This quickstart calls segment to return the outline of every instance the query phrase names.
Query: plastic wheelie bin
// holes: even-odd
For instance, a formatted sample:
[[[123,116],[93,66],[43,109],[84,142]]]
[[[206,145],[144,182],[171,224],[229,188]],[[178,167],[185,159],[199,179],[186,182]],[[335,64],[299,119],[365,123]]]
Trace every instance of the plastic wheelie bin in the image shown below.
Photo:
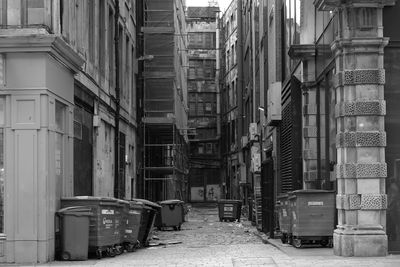
[[[155,221],[156,215],[160,212],[161,206],[155,203],[148,200],[142,199],[133,199],[131,200],[136,201],[142,203],[143,205],[142,215],[141,222],[139,230],[138,238],[139,246],[143,247],[148,246],[148,242],[152,232]]]
[[[279,227],[282,234],[281,239],[282,243],[289,243],[291,244],[292,237],[291,226],[291,214],[290,207],[289,203],[288,194],[282,194],[278,196],[277,197],[276,210],[278,211]]]
[[[225,221],[225,220],[229,221],[233,221],[235,220],[240,221],[241,211],[241,204],[242,204],[241,200],[236,200],[220,199],[218,202],[219,220],[221,221]]]
[[[114,257],[118,251],[118,247],[115,245],[120,243],[120,231],[118,214],[121,206],[116,199],[99,197],[85,196],[75,196],[77,197],[61,198],[61,207],[78,206],[86,206],[90,207],[93,214],[90,218],[89,237],[89,252],[95,252],[98,258],[102,257],[104,252],[108,256]]]
[[[138,239],[141,222],[143,207],[143,203],[136,201],[129,201],[127,206],[125,206],[127,214],[126,221],[126,225],[124,231],[123,240],[124,248],[129,252],[133,251],[137,248],[139,244]]]
[[[124,242],[125,244],[125,233],[128,220],[129,209],[129,205],[130,205],[129,201],[119,199],[115,199],[118,204],[116,211],[115,227],[119,229],[119,240],[117,244],[115,244],[115,251],[117,255],[121,254],[123,251],[125,247]]]
[[[175,231],[176,230],[180,230],[183,222],[184,216],[184,211],[183,206],[184,202],[180,200],[173,199],[171,200],[167,200],[159,202],[161,206],[161,210],[157,217],[156,221],[156,225],[160,230],[164,227],[173,227]]]
[[[90,216],[93,215],[89,207],[76,206],[74,207],[70,207],[64,208],[58,211],[56,215],[60,217],[61,244],[60,259],[65,260],[88,260],[89,234],[89,226]]]
[[[332,245],[332,239],[335,221],[335,192],[323,190],[307,189],[309,190],[297,190],[292,192],[289,196],[291,215],[291,221],[293,244],[296,248],[300,248],[304,244],[320,244],[323,246]]]

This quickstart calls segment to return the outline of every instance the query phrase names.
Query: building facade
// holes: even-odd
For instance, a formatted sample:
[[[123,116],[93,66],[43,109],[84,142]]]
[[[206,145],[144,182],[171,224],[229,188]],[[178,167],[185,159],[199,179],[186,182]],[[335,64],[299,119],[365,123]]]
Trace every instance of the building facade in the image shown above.
[[[277,145],[273,145],[272,156],[276,155],[273,173],[275,192],[269,192],[274,200],[279,194],[298,189],[320,189],[336,191],[337,227],[333,233],[335,254],[343,256],[382,256],[399,250],[398,233],[398,195],[396,128],[397,111],[394,102],[396,95],[394,88],[397,84],[398,69],[394,61],[398,52],[397,43],[399,37],[392,24],[399,9],[395,1],[311,1],[292,0],[288,1],[267,1],[268,70],[267,105],[281,104],[281,119],[272,124],[268,118],[271,114],[267,112],[267,123],[274,134]],[[275,91],[280,91],[281,97],[274,99]],[[277,218],[272,218],[273,224]]]
[[[242,68],[241,59],[239,52],[238,19],[241,17],[238,8],[240,1],[233,0],[224,13],[221,20],[222,35],[221,42],[221,64],[222,68],[221,75],[221,122],[222,136],[221,140],[222,156],[223,160],[222,165],[225,172],[223,178],[225,185],[224,193],[226,198],[240,199],[240,184],[246,181],[243,177],[245,170],[241,153],[241,122],[241,100],[239,96],[242,88],[239,84],[239,69]]]
[[[54,224],[55,212],[60,208],[60,197],[81,195],[106,196],[130,199],[135,193],[136,159],[136,129],[137,125],[136,110],[136,1],[54,1],[41,0],[37,1],[1,1],[0,6],[0,118],[0,153],[1,185],[0,262],[28,263],[45,262],[55,259],[55,234],[59,223]]]
[[[189,109],[188,127],[190,146],[189,158],[190,170],[189,175],[190,201],[194,202],[215,201],[221,198],[221,169],[220,146],[221,129],[220,122],[219,65],[220,56],[219,49],[219,7],[188,7],[186,17],[188,40],[188,57],[189,69],[187,78]]]
[[[143,72],[140,76],[143,93],[143,111],[141,125],[143,148],[141,169],[143,182],[141,184],[143,193],[143,197],[155,201],[159,201],[167,199],[179,199],[186,200],[188,193],[188,150],[187,123],[188,119],[187,82],[187,50],[188,40],[186,31],[185,10],[185,1],[179,0],[145,0],[143,6],[143,15],[142,40],[143,48],[141,58],[143,65]]]

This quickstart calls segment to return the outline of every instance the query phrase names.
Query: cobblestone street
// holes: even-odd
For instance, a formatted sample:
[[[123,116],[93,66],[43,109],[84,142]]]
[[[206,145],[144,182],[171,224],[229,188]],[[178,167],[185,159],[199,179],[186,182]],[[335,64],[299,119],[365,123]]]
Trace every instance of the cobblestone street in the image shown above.
[[[257,230],[248,221],[236,222],[219,222],[217,207],[192,207],[187,217],[187,221],[182,226],[182,231],[155,231],[151,246],[132,253],[125,253],[119,256],[97,260],[92,259],[84,262],[53,262],[42,266],[183,266],[286,266],[322,266],[327,267],[332,266],[369,266],[373,267],[384,266],[400,266],[400,256],[389,255],[383,258],[348,258],[334,256],[331,248],[314,248],[296,249],[287,245],[282,245],[280,240],[267,240],[259,234]]]

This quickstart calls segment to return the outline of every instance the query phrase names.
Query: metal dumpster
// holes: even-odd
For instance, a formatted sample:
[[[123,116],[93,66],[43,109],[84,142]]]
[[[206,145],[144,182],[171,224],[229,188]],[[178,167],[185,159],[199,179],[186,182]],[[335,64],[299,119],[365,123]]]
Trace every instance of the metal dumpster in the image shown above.
[[[141,222],[138,237],[139,246],[143,247],[148,246],[148,242],[152,232],[155,221],[156,215],[160,212],[161,206],[155,203],[148,200],[142,199],[133,199],[131,200],[139,202],[143,204],[143,208]]]
[[[126,226],[124,230],[123,237],[123,243],[124,247],[128,252],[132,252],[138,247],[139,243],[138,239],[141,222],[142,215],[144,204],[140,202],[136,201],[129,201],[129,204],[125,208],[126,216],[127,214],[126,221]]]
[[[173,199],[171,200],[167,200],[159,202],[161,206],[161,208],[160,212],[157,216],[156,222],[155,224],[159,230],[165,227],[173,227],[175,231],[176,230],[180,230],[181,228],[181,224],[183,223],[184,219],[184,208],[183,206],[184,202],[180,200]]]
[[[98,258],[102,257],[104,252],[108,256],[114,257],[118,251],[118,246],[120,243],[120,231],[118,213],[121,206],[116,199],[99,197],[85,196],[75,196],[77,197],[61,198],[61,207],[80,206],[85,206],[90,207],[93,214],[90,218],[89,237],[89,252],[95,252]]]
[[[241,206],[242,202],[240,200],[236,200],[220,199],[218,202],[219,220],[221,221],[225,221],[225,220],[229,221],[233,221],[235,220],[240,221],[241,211]]]
[[[58,211],[56,215],[60,217],[61,241],[61,245],[60,258],[63,260],[88,260],[89,234],[89,226],[90,216],[92,216],[91,209],[88,207],[77,206],[75,207],[70,207],[64,208]]]
[[[333,191],[307,189],[309,190],[299,190],[293,191],[289,197],[291,213],[291,219],[293,244],[296,248],[300,248],[304,244],[314,244],[318,243],[323,246],[332,245],[332,239],[335,221],[335,192]]]
[[[279,218],[279,227],[282,235],[281,238],[282,243],[291,243],[292,238],[291,223],[291,214],[290,207],[289,203],[288,194],[282,194],[278,196],[277,197],[276,209],[278,212]]]

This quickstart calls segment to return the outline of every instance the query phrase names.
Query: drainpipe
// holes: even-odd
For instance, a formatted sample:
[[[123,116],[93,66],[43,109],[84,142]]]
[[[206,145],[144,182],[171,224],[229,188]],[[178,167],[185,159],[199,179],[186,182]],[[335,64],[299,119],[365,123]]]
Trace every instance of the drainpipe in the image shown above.
[[[116,0],[115,3],[114,34],[114,43],[115,65],[115,123],[115,137],[114,142],[115,140],[114,147],[115,147],[114,151],[115,165],[114,163],[115,168],[114,181],[114,197],[118,198],[121,197],[120,187],[119,166],[119,142],[120,144],[119,135],[120,108],[120,95],[119,72],[119,22],[118,24],[120,14],[119,7],[119,0]]]

